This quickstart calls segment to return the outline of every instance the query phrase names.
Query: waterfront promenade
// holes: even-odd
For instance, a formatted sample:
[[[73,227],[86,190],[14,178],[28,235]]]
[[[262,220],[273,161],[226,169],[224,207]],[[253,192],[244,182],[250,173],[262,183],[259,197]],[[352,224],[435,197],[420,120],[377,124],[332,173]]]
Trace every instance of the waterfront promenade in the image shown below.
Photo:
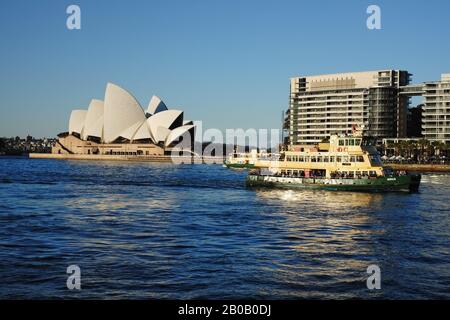
[[[136,161],[159,162],[190,163],[221,164],[222,164],[225,159],[224,157],[210,156],[195,156],[191,157],[187,156],[171,156],[167,155],[161,156],[144,156],[116,155],[103,155],[61,154],[29,153],[29,159],[48,159],[71,160],[82,160],[105,161]],[[384,165],[394,169],[399,170],[423,172],[450,172],[450,164],[421,164],[399,163],[387,163]]]
[[[389,163],[384,166],[388,166],[396,170],[414,171],[421,172],[450,172],[450,164],[411,164],[393,163]]]
[[[76,154],[68,154],[30,153],[29,156],[30,159],[47,159],[70,160],[83,160],[106,161],[137,161],[160,162],[187,163],[194,163],[217,164],[222,164],[224,160],[224,157],[208,156],[178,156],[162,155],[158,156],[154,155],[150,156],[140,155],[98,155]]]

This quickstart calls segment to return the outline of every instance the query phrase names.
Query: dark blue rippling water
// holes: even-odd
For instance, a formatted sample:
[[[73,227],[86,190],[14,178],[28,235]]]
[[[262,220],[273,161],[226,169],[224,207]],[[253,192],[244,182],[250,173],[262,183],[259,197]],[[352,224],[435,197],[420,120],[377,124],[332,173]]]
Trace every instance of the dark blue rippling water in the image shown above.
[[[218,165],[181,165],[121,162],[81,162],[0,158],[0,298],[138,298],[215,299],[241,298],[284,299],[311,298],[337,299],[358,298],[450,298],[450,175],[424,175],[420,194],[371,194],[318,191],[252,191],[244,188],[245,172],[230,171]],[[382,290],[369,291],[366,286],[366,267],[376,263],[381,267]],[[82,290],[68,291],[66,268],[72,264],[80,265],[82,277]]]

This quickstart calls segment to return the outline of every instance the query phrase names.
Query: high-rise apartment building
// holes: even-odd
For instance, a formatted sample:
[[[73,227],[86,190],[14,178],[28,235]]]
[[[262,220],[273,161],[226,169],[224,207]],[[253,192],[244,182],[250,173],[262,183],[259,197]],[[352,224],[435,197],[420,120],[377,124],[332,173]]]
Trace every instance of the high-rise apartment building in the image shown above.
[[[433,82],[425,82],[423,85],[423,92],[424,102],[422,118],[422,132],[425,138],[429,140],[450,142],[450,74],[442,74],[441,81]]]
[[[333,134],[351,133],[354,125],[365,126],[366,134],[381,138],[386,137],[406,137],[406,125],[407,111],[409,104],[409,96],[399,94],[400,87],[410,84],[410,75],[407,71],[397,70],[377,70],[379,71],[360,72],[297,77],[291,79],[290,100],[290,106],[286,118],[285,127],[289,132],[289,144],[292,145],[317,143]]]

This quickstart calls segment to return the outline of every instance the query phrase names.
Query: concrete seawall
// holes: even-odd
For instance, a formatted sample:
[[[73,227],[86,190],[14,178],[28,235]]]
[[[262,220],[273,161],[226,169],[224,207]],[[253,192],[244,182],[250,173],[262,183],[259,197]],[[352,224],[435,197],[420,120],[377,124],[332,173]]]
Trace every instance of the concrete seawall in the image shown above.
[[[162,162],[179,164],[183,163],[210,164],[222,164],[225,158],[223,157],[194,157],[172,156],[143,156],[109,155],[96,155],[74,154],[52,154],[30,153],[29,156],[30,159],[47,159],[70,160],[108,161],[129,161],[152,162]],[[413,171],[422,172],[450,172],[450,165],[436,164],[388,164],[384,165],[397,170]]]
[[[30,159],[47,159],[70,160],[78,160],[101,161],[127,161],[150,162],[162,162],[178,164],[184,163],[205,164],[222,164],[225,158],[221,157],[197,157],[175,156],[141,156],[119,155],[98,155],[76,154],[50,154],[30,153],[29,156]]]
[[[421,172],[450,172],[450,165],[436,164],[386,164],[385,166],[391,167],[392,168],[396,170],[414,171]]]

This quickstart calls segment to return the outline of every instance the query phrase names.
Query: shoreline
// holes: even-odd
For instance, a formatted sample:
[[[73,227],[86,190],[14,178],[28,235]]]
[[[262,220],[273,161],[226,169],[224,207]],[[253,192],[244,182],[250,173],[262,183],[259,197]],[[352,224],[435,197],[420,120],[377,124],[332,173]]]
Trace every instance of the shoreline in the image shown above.
[[[96,155],[74,154],[52,154],[30,153],[28,156],[29,159],[45,159],[68,160],[95,161],[124,161],[147,162],[161,162],[179,164],[187,163],[196,164],[222,164],[225,158],[221,157],[214,157],[182,156],[169,156],[165,155],[155,156],[142,156],[120,155]]]
[[[35,159],[46,159],[69,160],[98,161],[130,161],[153,162],[170,162],[179,164],[183,163],[208,164],[222,164],[226,157],[209,157],[169,156],[165,155],[157,156],[137,156],[115,155],[91,155],[61,154],[31,153],[30,154],[18,156],[16,155],[2,155],[1,157],[13,157]],[[425,173],[430,172],[450,173],[450,164],[390,164],[388,163],[383,166],[390,167],[395,170],[399,170],[421,172]]]
[[[450,172],[450,165],[442,164],[386,164],[384,165],[393,168],[391,169],[398,170],[410,171],[421,172]]]

